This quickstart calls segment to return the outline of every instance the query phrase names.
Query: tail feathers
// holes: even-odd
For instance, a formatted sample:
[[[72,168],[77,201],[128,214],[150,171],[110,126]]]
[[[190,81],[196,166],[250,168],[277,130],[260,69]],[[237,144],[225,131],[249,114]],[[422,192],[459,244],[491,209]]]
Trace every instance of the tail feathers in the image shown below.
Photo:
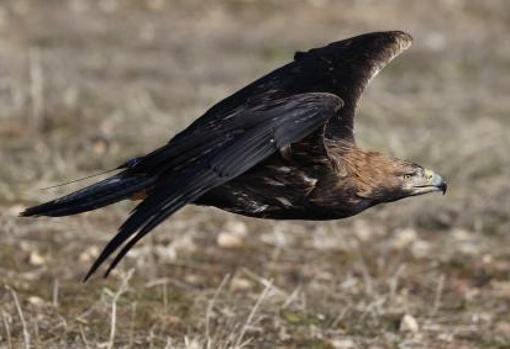
[[[108,178],[65,196],[40,205],[28,208],[19,215],[24,217],[33,216],[46,216],[55,217],[72,215],[92,210],[109,205],[127,198],[136,193],[151,186],[156,180],[155,176],[134,175],[123,172]]]

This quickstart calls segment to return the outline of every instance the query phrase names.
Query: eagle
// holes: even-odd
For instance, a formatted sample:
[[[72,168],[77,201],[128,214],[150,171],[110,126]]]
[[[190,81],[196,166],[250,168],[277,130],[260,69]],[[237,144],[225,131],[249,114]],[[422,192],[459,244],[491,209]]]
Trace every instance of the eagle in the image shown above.
[[[163,221],[187,204],[211,206],[241,215],[266,219],[289,220],[333,220],[353,216],[375,205],[433,192],[446,192],[447,184],[441,176],[411,161],[403,160],[374,151],[363,150],[356,144],[353,125],[360,97],[371,80],[385,65],[411,46],[412,36],[400,30],[368,33],[331,43],[326,46],[296,53],[293,60],[251,83],[213,106],[163,146],[143,156],[133,158],[118,166],[114,175],[70,194],[24,210],[20,216],[68,216],[96,209],[127,199],[141,200],[102,251],[85,277],[86,281],[114,252],[118,251],[105,273],[105,278],[133,246]]]

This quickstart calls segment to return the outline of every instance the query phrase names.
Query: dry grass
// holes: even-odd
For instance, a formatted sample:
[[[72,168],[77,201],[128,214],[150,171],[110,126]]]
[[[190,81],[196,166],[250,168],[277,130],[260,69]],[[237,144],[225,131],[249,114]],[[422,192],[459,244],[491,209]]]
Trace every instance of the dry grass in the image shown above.
[[[0,347],[61,348],[435,348],[506,348],[510,346],[510,255],[508,251],[510,220],[510,152],[510,44],[510,4],[505,0],[383,1],[218,1],[205,4],[201,1],[131,0],[5,0],[0,3],[0,262]],[[70,188],[42,191],[38,189],[114,166],[125,159],[158,146],[217,101],[263,73],[289,60],[294,50],[316,46],[357,33],[385,29],[402,29],[413,33],[416,45],[375,79],[363,101],[358,120],[358,141],[369,148],[379,148],[434,168],[448,178],[451,189],[446,197],[432,196],[404,201],[373,209],[353,219],[333,222],[278,222],[247,219],[211,209],[189,207],[176,214],[134,249],[111,278],[80,282],[91,262],[125,217],[131,204],[125,203],[97,212],[64,219],[20,219],[15,216],[21,207],[54,197]]]

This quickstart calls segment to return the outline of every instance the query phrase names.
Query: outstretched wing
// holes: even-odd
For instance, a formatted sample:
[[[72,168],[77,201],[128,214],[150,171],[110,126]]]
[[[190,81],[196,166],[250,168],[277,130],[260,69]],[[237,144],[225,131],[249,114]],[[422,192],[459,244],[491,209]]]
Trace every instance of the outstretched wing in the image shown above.
[[[92,266],[85,279],[89,278],[97,269],[115,250],[124,244],[106,272],[106,276],[125,255],[133,245],[174,212],[186,204],[196,199],[209,190],[238,176],[286,145],[299,141],[317,129],[340,110],[343,104],[339,97],[328,93],[306,93],[264,103],[256,107],[234,111],[219,122],[206,123],[200,130],[185,137],[178,137],[167,145],[151,154],[136,165],[134,169],[156,171],[160,167],[160,179],[147,198],[134,209],[131,215],[120,228],[117,234],[107,245]]]
[[[296,53],[293,61],[258,79],[215,105],[187,129],[183,131],[182,135],[198,132],[208,123],[213,124],[222,120],[242,105],[252,105],[263,104],[270,100],[282,99],[297,94],[319,92],[331,93],[339,96],[344,103],[342,109],[334,118],[330,119],[326,128],[326,137],[334,139],[354,140],[353,129],[354,118],[357,105],[361,96],[371,79],[387,64],[411,45],[413,39],[409,34],[399,31],[389,31],[368,33],[329,44],[323,47],[314,48],[305,52]]]

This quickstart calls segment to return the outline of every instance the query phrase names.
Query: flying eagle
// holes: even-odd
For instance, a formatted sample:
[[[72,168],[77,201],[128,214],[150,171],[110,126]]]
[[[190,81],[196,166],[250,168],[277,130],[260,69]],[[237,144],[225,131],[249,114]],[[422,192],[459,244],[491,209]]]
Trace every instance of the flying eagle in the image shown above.
[[[163,146],[144,156],[134,158],[119,166],[117,174],[63,197],[25,210],[20,216],[66,216],[96,209],[126,199],[142,199],[94,263],[84,280],[89,278],[110,255],[120,248],[106,272],[105,277],[136,243],[164,220],[186,204],[212,206],[246,216],[273,219],[330,220],[353,216],[374,205],[437,191],[445,193],[447,186],[441,176],[413,162],[399,159],[377,152],[362,150],[355,143],[353,124],[358,102],[369,81],[387,64],[411,45],[413,37],[402,31],[368,33],[295,54],[293,61],[267,74],[218,103]]]

